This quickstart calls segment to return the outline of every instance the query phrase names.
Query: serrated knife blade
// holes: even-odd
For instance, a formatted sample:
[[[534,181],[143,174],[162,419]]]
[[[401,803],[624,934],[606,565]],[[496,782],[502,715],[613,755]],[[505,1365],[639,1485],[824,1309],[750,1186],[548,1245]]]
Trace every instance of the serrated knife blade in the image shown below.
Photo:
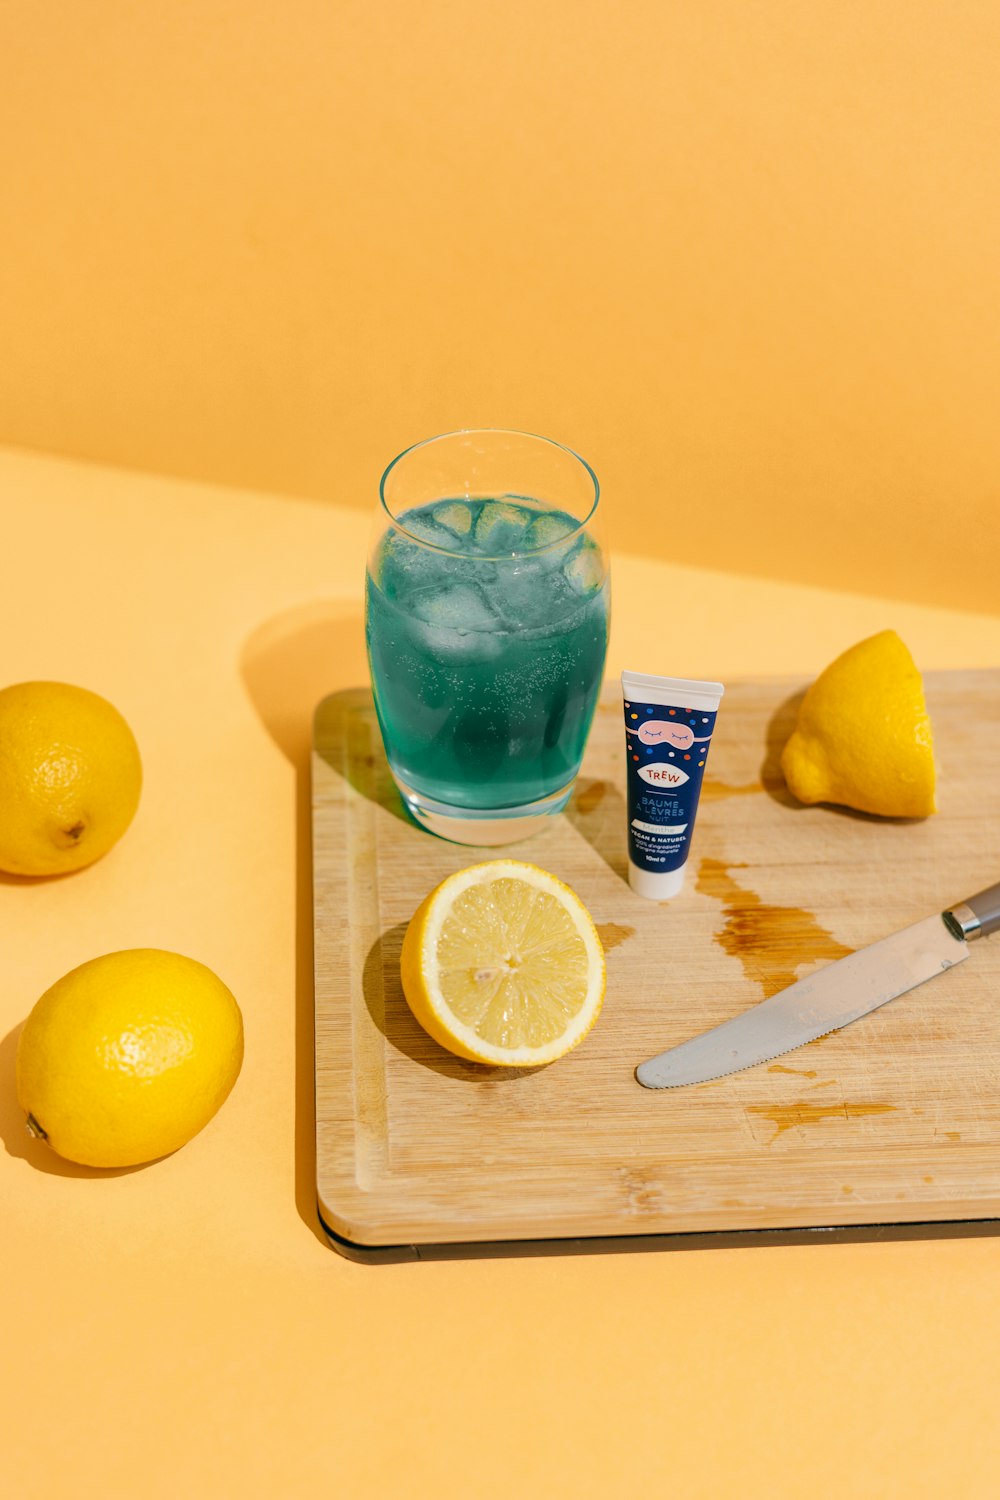
[[[824,967],[730,1021],[649,1059],[636,1069],[636,1077],[645,1088],[669,1088],[710,1081],[778,1057],[828,1033],[840,1029],[968,958],[971,942],[1000,928],[1000,883],[939,914],[927,918]]]

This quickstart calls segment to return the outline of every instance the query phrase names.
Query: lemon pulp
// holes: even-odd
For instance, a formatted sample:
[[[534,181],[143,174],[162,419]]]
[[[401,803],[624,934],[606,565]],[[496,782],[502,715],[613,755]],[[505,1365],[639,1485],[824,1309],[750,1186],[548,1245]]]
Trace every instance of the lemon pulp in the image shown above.
[[[415,914],[404,941],[401,968],[404,991],[411,1010],[427,1032],[451,1051],[470,1060],[527,1067],[550,1061],[579,1044],[596,1019],[603,999],[605,979],[603,950],[587,910],[572,890],[538,867],[515,861],[493,861],[452,875],[431,893]]]
[[[543,1046],[563,1034],[584,1003],[588,988],[588,957],[584,942],[564,907],[553,896],[514,879],[502,878],[469,888],[457,898],[442,932],[437,951],[440,990],[453,1015],[487,1042],[506,1049]]]

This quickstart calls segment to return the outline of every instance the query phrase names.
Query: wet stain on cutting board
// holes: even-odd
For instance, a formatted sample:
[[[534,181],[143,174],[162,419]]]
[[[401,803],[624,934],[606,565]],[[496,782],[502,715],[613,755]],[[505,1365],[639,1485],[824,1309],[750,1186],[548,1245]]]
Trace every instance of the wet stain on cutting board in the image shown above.
[[[610,922],[596,924],[596,930],[606,954],[634,936],[636,928],[630,926]]]
[[[706,775],[703,781],[700,796],[702,800],[713,801],[764,792],[764,787],[761,781],[738,785],[729,784]]]
[[[836,960],[854,951],[835,940],[810,912],[800,908],[770,905],[735,880],[729,871],[747,868],[744,864],[728,864],[712,857],[701,860],[696,890],[722,902],[726,924],[714,939],[729,955],[739,959],[748,978],[761,985],[766,998],[795,983],[801,966]]]
[[[895,1111],[897,1107],[886,1103],[854,1102],[843,1102],[827,1105],[813,1104],[803,1101],[784,1105],[747,1106],[747,1114],[759,1117],[772,1123],[776,1128],[768,1144],[773,1143],[781,1134],[798,1126],[805,1126],[819,1123],[827,1119],[843,1119],[848,1121]]]
[[[601,805],[608,791],[608,786],[606,782],[599,780],[594,780],[583,784],[578,788],[576,796],[576,807],[581,814],[587,815],[593,812]]]

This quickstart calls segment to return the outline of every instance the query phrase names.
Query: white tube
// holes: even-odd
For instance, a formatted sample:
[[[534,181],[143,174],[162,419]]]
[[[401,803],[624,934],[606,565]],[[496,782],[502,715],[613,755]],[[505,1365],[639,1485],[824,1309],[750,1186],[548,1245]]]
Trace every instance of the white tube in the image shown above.
[[[682,889],[707,756],[724,687],[719,683],[648,675],[626,671],[622,673],[626,742],[629,884],[640,896],[659,901],[671,899]]]

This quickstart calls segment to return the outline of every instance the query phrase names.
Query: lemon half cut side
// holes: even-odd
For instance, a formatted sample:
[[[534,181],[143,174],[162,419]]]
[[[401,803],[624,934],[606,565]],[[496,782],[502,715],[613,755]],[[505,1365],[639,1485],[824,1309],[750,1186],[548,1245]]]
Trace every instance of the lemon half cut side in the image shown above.
[[[495,1066],[530,1067],[550,1063],[579,1044],[594,1025],[603,1003],[606,979],[603,947],[586,907],[568,886],[537,866],[515,860],[496,860],[473,866],[449,876],[428,895],[409,923],[401,954],[401,976],[405,997],[417,1021],[434,1040],[460,1058]]]

